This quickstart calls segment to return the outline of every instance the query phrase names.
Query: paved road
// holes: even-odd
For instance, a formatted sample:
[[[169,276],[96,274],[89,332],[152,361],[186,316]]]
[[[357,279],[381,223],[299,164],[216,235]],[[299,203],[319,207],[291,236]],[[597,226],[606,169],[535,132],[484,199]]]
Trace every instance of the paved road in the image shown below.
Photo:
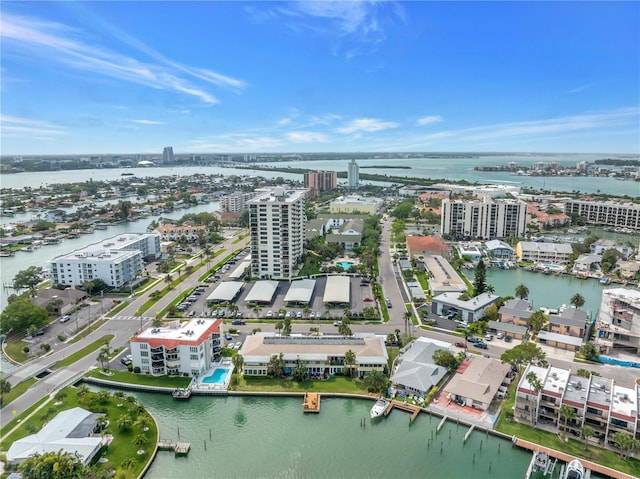
[[[53,352],[45,356],[37,358],[18,367],[5,377],[13,385],[55,366],[61,360],[106,335],[115,335],[110,344],[113,349],[128,346],[129,339],[152,319],[156,312],[166,307],[180,292],[199,285],[198,278],[203,273],[204,269],[200,268],[200,259],[193,260],[194,270],[188,278],[183,281],[181,286],[163,298],[141,317],[135,315],[136,311],[147,301],[154,288],[137,297],[117,316],[107,322],[76,343],[59,343]],[[53,372],[34,384],[29,390],[12,402],[4,406],[0,415],[0,428],[13,418],[13,411],[18,415],[33,405],[41,398],[53,392],[97,365],[97,351],[68,367]],[[245,247],[247,239],[234,244],[235,236],[225,240],[220,247],[226,251],[215,259],[220,260],[228,253]],[[164,287],[165,283],[159,283],[158,288]],[[206,268],[206,262],[201,265]],[[99,319],[94,317],[93,322]]]

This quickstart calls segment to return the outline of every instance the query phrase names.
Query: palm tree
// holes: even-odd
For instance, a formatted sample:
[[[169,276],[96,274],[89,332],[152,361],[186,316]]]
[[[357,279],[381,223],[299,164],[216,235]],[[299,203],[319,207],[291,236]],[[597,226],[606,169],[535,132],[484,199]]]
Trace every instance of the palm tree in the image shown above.
[[[140,428],[143,432],[146,432],[149,428],[150,420],[148,416],[144,415],[140,415],[136,421],[134,422],[135,426]]]
[[[570,304],[574,306],[576,309],[580,309],[585,303],[585,299],[584,298],[580,293],[577,293],[572,296],[570,300]]]
[[[0,380],[0,405],[4,404],[3,403],[3,398],[4,394],[8,394],[9,393],[11,389],[11,385],[8,380],[7,380],[3,378],[1,379]]]
[[[282,330],[284,326],[283,322],[281,321],[277,321],[275,325],[275,328],[278,332],[280,336]]]
[[[102,370],[106,372],[110,371],[109,370],[109,367],[110,349],[107,345],[100,350],[100,351],[97,357],[97,358],[101,365]]]
[[[135,447],[139,450],[144,446],[147,441],[147,437],[145,434],[141,433],[142,434],[138,434],[133,438],[132,443]]]
[[[253,311],[256,317],[256,319],[259,315],[260,310],[261,312],[261,308],[258,304],[254,304],[253,308],[252,306],[252,311]]]
[[[559,407],[558,413],[560,418],[564,418],[564,425],[563,436],[566,436],[568,421],[572,420],[576,417],[576,413],[574,408],[566,404]]]
[[[485,292],[492,294],[496,293],[495,292],[495,288],[492,284],[488,284],[485,288]]]
[[[380,371],[376,370],[372,370],[364,376],[364,382],[367,387],[367,389],[377,393],[380,393],[386,390],[389,381],[386,375]]]
[[[130,416],[128,415],[122,415],[117,421],[117,426],[120,431],[124,431],[128,430],[131,426],[132,424],[132,420]]]
[[[519,284],[515,289],[515,295],[521,299],[526,299],[528,298],[529,290],[524,284]]]
[[[615,432],[611,437],[614,443],[621,451],[621,456],[624,460],[628,457],[629,453],[638,447],[638,441],[635,440],[633,436],[622,432]]]
[[[405,334],[409,334],[408,333],[409,322],[410,322],[412,318],[412,314],[410,311],[406,311],[403,315],[405,322]]]
[[[357,365],[356,364],[356,355],[350,348],[349,350],[345,352],[345,364],[347,367],[351,376],[353,377],[354,370],[353,366]]]
[[[339,334],[346,336],[351,336],[354,334],[348,325],[343,323],[339,325],[338,330]]]
[[[527,381],[528,381],[532,388],[536,393],[535,405],[531,408],[532,417],[531,422],[535,426],[537,415],[537,411],[538,399],[540,391],[542,391],[543,387],[542,381],[538,377],[535,372],[531,371],[525,377]]]
[[[595,435],[595,431],[594,428],[588,425],[586,425],[581,428],[581,436],[584,441],[585,441],[585,445],[584,450],[587,450],[588,442],[589,438],[593,437]]]
[[[239,382],[239,377],[243,366],[244,360],[242,355],[238,353],[238,354],[234,355],[232,359],[233,363],[235,367],[236,377],[236,384],[240,383]]]
[[[303,309],[303,313],[304,317],[308,319],[311,312],[311,310],[309,306],[307,304]]]

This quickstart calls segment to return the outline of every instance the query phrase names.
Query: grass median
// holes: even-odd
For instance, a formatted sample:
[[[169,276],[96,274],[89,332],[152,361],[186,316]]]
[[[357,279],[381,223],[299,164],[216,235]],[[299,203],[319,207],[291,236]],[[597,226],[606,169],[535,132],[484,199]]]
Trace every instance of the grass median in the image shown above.
[[[105,335],[99,339],[70,355],[66,357],[60,361],[54,366],[50,369],[56,370],[61,368],[66,367],[74,363],[109,343],[114,337],[114,335]]]

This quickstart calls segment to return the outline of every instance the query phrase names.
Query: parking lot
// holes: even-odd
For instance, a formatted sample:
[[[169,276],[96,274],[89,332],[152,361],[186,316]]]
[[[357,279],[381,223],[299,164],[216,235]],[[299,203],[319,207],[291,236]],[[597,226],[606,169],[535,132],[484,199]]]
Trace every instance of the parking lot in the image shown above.
[[[272,303],[258,305],[258,310],[254,310],[254,305],[246,303],[245,299],[255,283],[245,283],[234,303],[238,308],[238,312],[232,316],[227,303],[216,305],[208,306],[206,299],[220,283],[227,280],[234,268],[232,266],[227,272],[219,271],[214,274],[220,278],[211,283],[203,283],[196,288],[188,300],[182,303],[183,312],[186,317],[205,316],[212,315],[229,319],[268,319],[283,318],[288,314],[293,319],[302,319],[307,317],[304,313],[306,306],[310,309],[308,318],[320,319],[343,318],[345,307],[355,316],[361,315],[365,307],[376,307],[372,289],[370,284],[362,284],[360,277],[350,277],[350,304],[327,308],[330,314],[327,318],[325,305],[323,299],[327,278],[325,276],[317,277],[315,287],[309,304],[292,305],[285,303],[284,299],[292,282],[286,281],[279,281]]]

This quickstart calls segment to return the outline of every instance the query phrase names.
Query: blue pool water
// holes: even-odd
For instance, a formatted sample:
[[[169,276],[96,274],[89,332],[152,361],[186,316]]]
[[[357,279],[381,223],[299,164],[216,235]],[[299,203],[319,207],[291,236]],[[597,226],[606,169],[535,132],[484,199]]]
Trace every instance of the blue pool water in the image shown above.
[[[210,375],[203,378],[202,382],[206,384],[217,384],[224,385],[228,374],[229,373],[229,369],[220,368],[216,368]]]
[[[343,270],[347,271],[351,268],[350,267],[354,265],[354,263],[353,262],[343,261],[341,262],[337,262],[336,265],[342,267]]]

